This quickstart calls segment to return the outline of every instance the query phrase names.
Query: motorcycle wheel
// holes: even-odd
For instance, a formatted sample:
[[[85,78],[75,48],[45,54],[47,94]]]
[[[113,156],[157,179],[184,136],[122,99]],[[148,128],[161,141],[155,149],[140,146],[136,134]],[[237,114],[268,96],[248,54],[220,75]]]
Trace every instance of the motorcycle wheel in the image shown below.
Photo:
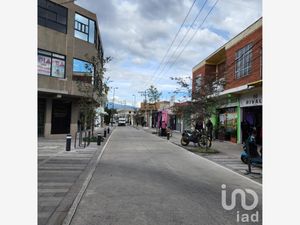
[[[183,146],[187,146],[189,143],[188,139],[187,141],[185,137],[184,139],[182,136],[181,141],[181,145]]]
[[[245,156],[241,156],[241,161],[246,164],[248,164],[248,160]]]
[[[198,142],[198,146],[202,147],[200,148],[205,148],[207,146],[208,148],[208,140],[206,136],[204,135],[202,135],[199,140]]]

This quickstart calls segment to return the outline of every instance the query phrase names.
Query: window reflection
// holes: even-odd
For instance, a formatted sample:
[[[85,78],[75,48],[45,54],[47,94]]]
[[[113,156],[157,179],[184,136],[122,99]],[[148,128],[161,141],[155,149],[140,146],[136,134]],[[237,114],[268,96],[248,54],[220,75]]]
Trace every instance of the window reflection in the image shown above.
[[[79,14],[75,13],[75,22],[74,27],[75,31],[74,33],[75,37],[85,41],[89,42],[93,44],[95,43],[95,21],[94,21],[83,16]]]
[[[77,59],[73,59],[73,72],[75,72],[77,74],[88,75],[93,76],[94,74],[94,68],[92,64],[88,62],[81,60]]]

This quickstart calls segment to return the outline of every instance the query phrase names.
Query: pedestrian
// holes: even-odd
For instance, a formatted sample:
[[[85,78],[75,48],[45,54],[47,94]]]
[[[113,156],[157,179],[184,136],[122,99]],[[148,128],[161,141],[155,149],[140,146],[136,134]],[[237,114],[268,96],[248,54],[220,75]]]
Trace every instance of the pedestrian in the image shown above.
[[[81,131],[81,122],[78,118],[77,125],[77,130],[78,132]]]
[[[249,132],[250,126],[247,120],[245,119],[241,122],[242,136],[242,143],[245,143],[249,135]]]
[[[209,118],[206,124],[208,135],[210,141],[212,141],[213,133],[213,124]]]
[[[255,158],[259,156],[258,152],[257,151],[257,144],[256,142],[257,132],[255,127],[254,127],[250,129],[249,135],[247,139],[247,142],[246,142],[248,150],[249,150],[250,156],[251,158]]]
[[[199,120],[196,122],[195,129],[201,132],[203,129],[203,122]]]

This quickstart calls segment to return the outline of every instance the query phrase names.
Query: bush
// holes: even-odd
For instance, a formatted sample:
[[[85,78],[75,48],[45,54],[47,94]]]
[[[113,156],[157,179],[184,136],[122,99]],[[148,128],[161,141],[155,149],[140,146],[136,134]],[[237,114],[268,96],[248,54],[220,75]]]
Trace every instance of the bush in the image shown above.
[[[90,142],[97,142],[98,137],[96,136],[91,136],[90,138]],[[88,142],[89,138],[88,137],[84,137],[83,140],[84,141]],[[105,141],[104,140],[104,137],[101,136],[101,142]]]

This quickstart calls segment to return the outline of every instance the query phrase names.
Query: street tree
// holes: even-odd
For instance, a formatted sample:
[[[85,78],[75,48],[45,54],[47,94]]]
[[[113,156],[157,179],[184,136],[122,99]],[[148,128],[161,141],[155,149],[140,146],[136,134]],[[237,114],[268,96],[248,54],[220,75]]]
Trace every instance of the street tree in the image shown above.
[[[105,65],[111,61],[111,57],[103,58],[99,53],[95,56],[89,57],[88,55],[84,55],[89,63],[85,63],[85,72],[81,78],[77,80],[77,86],[79,91],[81,95],[79,102],[80,114],[80,123],[83,129],[93,128],[95,118],[97,114],[95,109],[100,106],[105,104],[107,100],[107,94],[109,90],[107,83],[109,79],[105,79],[104,75],[106,71]]]
[[[113,118],[113,115],[117,113],[117,110],[112,108],[110,109],[107,107],[105,107],[104,111],[108,114],[104,116],[104,120],[105,124],[109,124],[111,121],[110,122],[111,118]]]
[[[218,96],[221,91],[222,91],[225,84],[225,79],[216,77],[216,74],[208,74],[197,77],[194,81],[194,90],[192,80],[190,76],[180,77],[169,77],[173,80],[179,85],[174,92],[176,94],[180,93],[184,93],[188,100],[185,104],[181,104],[177,107],[174,107],[174,111],[179,114],[183,115],[187,118],[187,122],[193,125],[198,121],[205,121],[213,115],[215,114],[215,110],[220,102]]]
[[[159,101],[160,99],[161,94],[162,96],[162,92],[159,92],[157,88],[153,85],[152,85],[145,91],[147,91],[147,95],[150,103],[155,103]]]

